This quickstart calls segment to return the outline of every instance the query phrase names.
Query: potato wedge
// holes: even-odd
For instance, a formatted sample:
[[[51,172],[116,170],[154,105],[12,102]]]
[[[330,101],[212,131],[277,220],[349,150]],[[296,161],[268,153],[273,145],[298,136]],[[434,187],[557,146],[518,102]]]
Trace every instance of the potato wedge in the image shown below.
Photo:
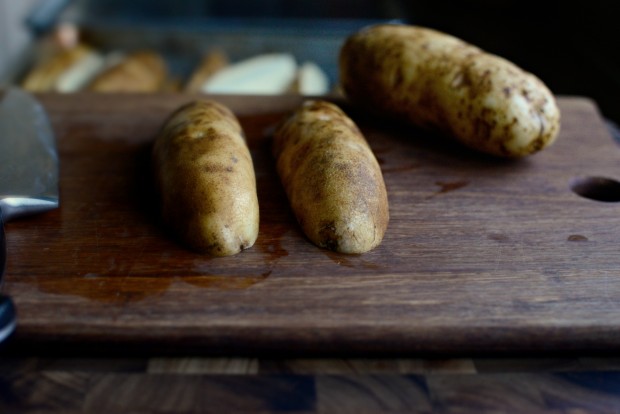
[[[354,103],[379,113],[410,122],[415,125],[444,133],[479,151],[505,157],[519,157],[529,155],[550,145],[558,135],[560,124],[560,113],[552,93],[541,80],[505,59],[488,53],[455,37],[427,28],[413,26],[388,24],[368,27],[350,36],[342,47],[339,61],[341,85],[347,97]]]
[[[96,51],[90,47],[82,44],[79,44],[73,47],[61,49],[34,66],[27,74],[22,83],[22,87],[26,90],[33,92],[74,92],[80,88],[92,78],[103,65],[103,57]]]
[[[268,53],[257,55],[229,65],[210,76],[202,86],[202,92],[210,94],[223,94],[276,95],[286,93],[295,79],[297,64],[293,55],[286,53]]]
[[[167,74],[167,68],[164,59],[157,53],[150,51],[137,51],[123,58],[116,64],[97,75],[88,86],[87,89],[91,91],[105,93],[150,93],[160,91],[165,82]]]
[[[210,52],[204,56],[197,67],[192,73],[184,88],[184,91],[190,93],[197,93],[201,91],[204,84],[216,73],[229,65],[229,60],[226,54],[218,50]]]
[[[256,182],[251,155],[244,138],[241,126],[232,112],[224,106],[214,101],[196,101],[180,108],[170,116],[155,141],[152,153],[155,181],[161,196],[161,207],[164,223],[183,241],[193,249],[214,256],[226,256],[235,254],[252,246],[258,237],[259,211]]]
[[[356,125],[338,106],[325,101],[315,100],[305,102],[302,107],[281,125],[274,134],[273,149],[277,169],[292,209],[304,233],[317,246],[343,253],[364,253],[378,246],[382,240],[388,224],[389,216],[387,193],[380,167],[372,151]]]

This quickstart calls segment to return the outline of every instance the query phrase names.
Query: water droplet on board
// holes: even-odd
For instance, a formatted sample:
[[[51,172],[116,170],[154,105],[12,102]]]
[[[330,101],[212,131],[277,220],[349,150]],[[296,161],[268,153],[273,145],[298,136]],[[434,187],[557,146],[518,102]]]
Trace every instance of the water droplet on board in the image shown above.
[[[449,192],[457,190],[466,186],[470,183],[469,182],[465,180],[461,180],[457,181],[447,182],[439,181],[435,183],[435,184],[441,187],[437,194],[440,194]]]
[[[259,275],[251,276],[221,275],[187,276],[180,279],[184,282],[198,287],[212,289],[233,290],[246,289],[266,280],[271,275],[271,270],[268,270]]]
[[[573,234],[568,236],[567,241],[571,241],[578,242],[588,241],[589,239],[585,236],[578,234]]]
[[[365,269],[376,271],[380,270],[383,267],[379,264],[363,259],[362,255],[356,254],[347,254],[339,253],[324,249],[322,249],[327,257],[328,257],[335,263],[340,266],[351,268],[361,267]]]

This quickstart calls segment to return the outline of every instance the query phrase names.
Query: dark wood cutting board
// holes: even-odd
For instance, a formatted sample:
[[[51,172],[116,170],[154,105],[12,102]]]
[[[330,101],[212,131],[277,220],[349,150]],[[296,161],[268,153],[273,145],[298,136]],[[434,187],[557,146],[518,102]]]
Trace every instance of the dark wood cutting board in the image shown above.
[[[232,257],[214,259],[191,252],[171,238],[159,223],[157,201],[151,182],[149,158],[153,138],[169,112],[196,97],[180,95],[104,96],[83,94],[70,96],[40,95],[49,112],[57,138],[61,163],[61,206],[58,210],[7,224],[8,261],[5,290],[15,299],[19,318],[14,343],[84,346],[156,346],[162,349],[214,352],[356,352],[365,353],[531,351],[618,349],[620,345],[620,202],[596,201],[571,190],[580,182],[579,192],[589,197],[619,199],[617,183],[595,178],[620,179],[620,148],[612,139],[594,104],[586,98],[561,97],[562,132],[554,146],[523,160],[497,160],[424,132],[350,112],[365,134],[382,167],[389,195],[391,220],[382,245],[365,255],[340,255],[316,247],[304,238],[289,208],[270,154],[270,132],[283,116],[302,101],[297,97],[218,97],[236,112],[247,134],[257,174],[261,220],[259,237],[254,247]]]

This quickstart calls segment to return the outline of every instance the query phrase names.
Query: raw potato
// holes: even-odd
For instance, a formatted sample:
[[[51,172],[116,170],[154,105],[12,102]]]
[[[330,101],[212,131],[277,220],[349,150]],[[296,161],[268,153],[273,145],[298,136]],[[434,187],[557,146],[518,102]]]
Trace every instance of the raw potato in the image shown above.
[[[236,62],[217,71],[202,84],[202,92],[210,94],[244,94],[277,95],[286,93],[296,76],[297,65],[293,55],[286,53],[266,53]]]
[[[410,122],[421,127],[442,132],[477,150],[499,156],[520,157],[539,151],[552,143],[558,134],[560,126],[560,114],[553,95],[538,78],[500,57],[486,53],[478,48],[452,36],[426,28],[404,25],[378,25],[364,29],[348,38],[340,52],[340,78],[345,95],[354,103],[390,116]]]
[[[279,128],[274,135],[273,150],[276,161],[276,166],[293,211],[306,236],[317,246],[343,253],[364,253],[379,245],[387,228],[389,217],[387,193],[379,165],[372,151],[354,122],[336,105],[323,101],[308,101]]]
[[[58,50],[59,51],[33,67],[22,82],[22,87],[26,90],[33,92],[50,92],[59,91],[63,92],[65,90],[59,90],[59,82],[67,72],[77,67],[83,62],[99,55],[91,48],[85,45],[80,44],[70,48]]]
[[[326,73],[315,63],[311,61],[307,61],[298,66],[295,79],[290,86],[290,93],[312,96],[326,95],[329,91],[329,79]]]
[[[140,51],[133,53],[126,57],[117,64],[104,71],[97,76],[88,87],[90,91],[106,93],[142,93],[155,92],[160,91],[166,80],[167,72],[166,63],[160,55],[154,52],[148,51]]]
[[[196,93],[201,91],[203,86],[214,74],[228,66],[229,63],[228,58],[223,52],[216,50],[205,55],[198,66],[194,71],[185,86],[184,91],[190,93]]]
[[[196,101],[180,108],[171,115],[156,139],[153,150],[153,162],[155,173],[155,181],[161,195],[163,220],[186,244],[195,250],[215,256],[233,255],[252,246],[257,239],[259,223],[259,210],[254,170],[251,156],[240,125],[233,113],[222,105],[213,101]]]

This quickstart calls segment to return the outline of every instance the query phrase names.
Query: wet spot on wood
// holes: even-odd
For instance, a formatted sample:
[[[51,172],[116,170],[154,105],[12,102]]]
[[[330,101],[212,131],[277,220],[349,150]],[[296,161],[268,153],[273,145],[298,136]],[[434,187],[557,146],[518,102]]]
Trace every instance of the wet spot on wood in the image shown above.
[[[501,233],[489,233],[487,237],[491,240],[492,240],[496,241],[500,243],[504,243],[510,241],[510,237],[505,234]]]
[[[456,181],[446,182],[441,181],[437,181],[435,184],[441,187],[439,191],[435,194],[441,194],[446,193],[460,189],[468,185],[470,181],[464,180],[460,180]]]
[[[249,288],[266,280],[271,274],[273,270],[269,269],[258,275],[241,276],[231,275],[207,275],[183,277],[180,279],[184,282],[198,287],[219,290],[240,290]]]
[[[573,234],[568,236],[567,241],[580,242],[588,241],[589,239],[585,236],[578,234]]]

